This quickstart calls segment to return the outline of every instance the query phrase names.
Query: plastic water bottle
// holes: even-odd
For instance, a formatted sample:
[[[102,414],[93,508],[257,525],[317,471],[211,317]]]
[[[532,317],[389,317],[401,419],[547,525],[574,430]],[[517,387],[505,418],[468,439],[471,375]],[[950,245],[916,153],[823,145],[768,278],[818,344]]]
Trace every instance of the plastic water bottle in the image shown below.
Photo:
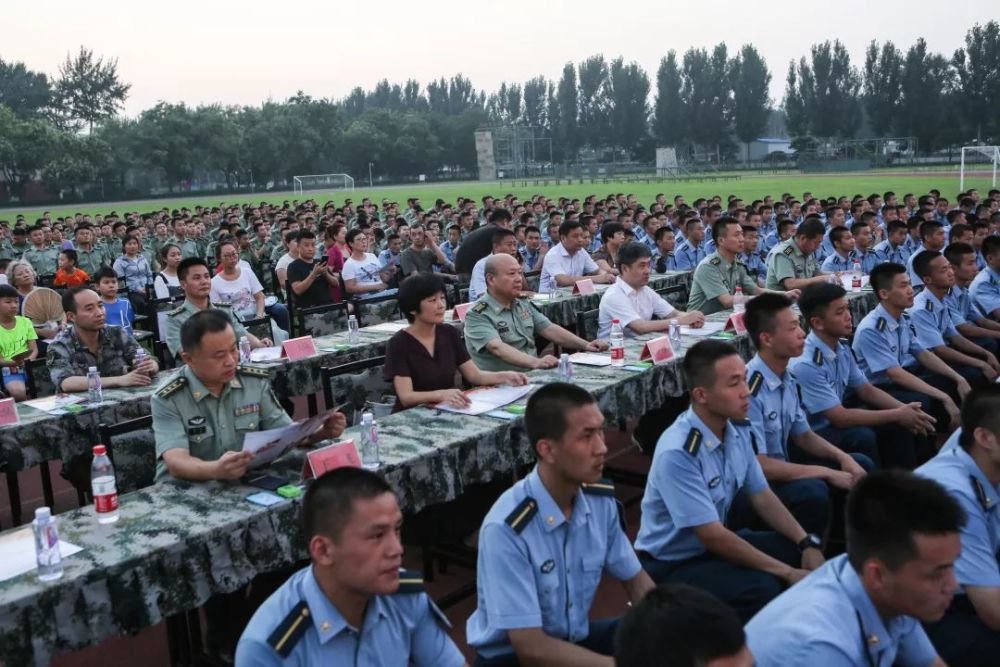
[[[32,526],[34,537],[38,577],[40,581],[53,581],[59,579],[63,573],[63,566],[59,544],[59,538],[56,520],[51,514],[50,508],[42,506],[36,509]]]
[[[119,507],[114,468],[104,445],[98,444],[93,449],[92,476],[92,491],[97,519],[99,524],[107,524],[116,522],[119,517]]]
[[[851,292],[860,292],[862,287],[862,270],[860,261],[854,260],[852,268],[852,275]]]
[[[612,366],[619,367],[624,366],[624,335],[620,320],[616,318],[612,320],[612,325],[610,335],[610,345]]]
[[[550,286],[548,294],[549,302],[554,302],[558,300],[560,295],[559,289],[555,282],[552,282]]]
[[[248,336],[242,336],[239,342],[240,358],[242,363],[249,363],[251,360],[252,349]]]
[[[360,340],[359,324],[355,315],[350,315],[347,322],[348,342],[351,345],[360,345]]]
[[[733,309],[734,313],[741,313],[745,311],[745,298],[742,287],[739,283],[735,288],[733,299]]]
[[[103,390],[100,376],[96,367],[92,366],[88,368],[87,378],[88,388],[88,398],[90,403],[101,403],[103,400]]]
[[[568,353],[562,353],[560,356],[558,368],[558,373],[561,381],[568,383],[574,383],[574,369]]]
[[[669,339],[675,355],[680,355],[683,351],[684,345],[681,333],[681,328],[678,319],[671,319],[670,322],[669,335]]]
[[[363,467],[367,469],[378,469],[381,465],[380,454],[378,440],[378,430],[376,422],[371,412],[366,412],[362,414],[361,433],[361,455]]]

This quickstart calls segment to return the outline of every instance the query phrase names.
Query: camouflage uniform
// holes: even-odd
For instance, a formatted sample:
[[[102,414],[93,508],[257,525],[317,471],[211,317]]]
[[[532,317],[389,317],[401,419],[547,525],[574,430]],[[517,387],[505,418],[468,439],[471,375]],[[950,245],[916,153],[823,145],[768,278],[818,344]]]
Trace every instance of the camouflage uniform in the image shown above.
[[[218,397],[211,393],[188,366],[184,366],[166,380],[153,396],[151,406],[157,458],[155,479],[159,481],[169,476],[161,456],[169,449],[187,449],[192,456],[207,461],[217,460],[227,451],[240,451],[243,446],[243,439],[248,432],[278,428],[290,424],[292,420],[282,408],[270,387],[268,370],[247,366],[238,367],[237,373]]]
[[[9,246],[12,259],[22,259],[24,254],[28,249],[32,248],[31,244],[27,242],[19,245],[11,242]]]
[[[62,391],[62,383],[66,378],[74,376],[86,376],[90,367],[96,367],[102,377],[120,376],[128,373],[134,364],[136,353],[140,347],[136,339],[123,328],[109,325],[102,328],[98,334],[98,350],[96,356],[86,347],[77,334],[75,326],[70,325],[49,342],[46,359],[52,381],[57,391]]]
[[[39,250],[33,246],[23,252],[22,259],[29,262],[38,275],[54,275],[58,267],[58,257],[60,249],[56,247],[46,247]]]
[[[78,256],[77,266],[89,275],[93,279],[99,269],[103,266],[110,266],[111,264],[108,259],[105,248],[98,246],[92,246],[91,250],[85,250],[80,247],[75,248]]]
[[[182,325],[193,315],[202,310],[186,299],[181,306],[167,313],[164,340],[171,355],[176,356],[181,352],[181,339],[180,334]],[[247,331],[240,322],[229,304],[211,304],[211,308],[217,309],[228,316],[233,326],[237,340],[246,335]]]

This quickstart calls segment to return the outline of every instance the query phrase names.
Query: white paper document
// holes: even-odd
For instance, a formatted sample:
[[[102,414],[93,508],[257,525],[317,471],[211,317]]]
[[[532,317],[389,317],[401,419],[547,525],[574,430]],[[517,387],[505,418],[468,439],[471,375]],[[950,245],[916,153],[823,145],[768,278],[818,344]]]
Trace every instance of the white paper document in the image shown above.
[[[41,398],[23,401],[22,404],[27,405],[46,412],[54,412],[61,413],[68,406],[84,402],[87,400],[87,396],[78,394],[73,395],[61,394]]]
[[[0,538],[0,581],[5,581],[25,573],[35,570],[37,566],[34,543],[34,536],[32,528],[30,527],[10,533]],[[60,540],[59,544],[62,560],[83,550],[81,547]]]
[[[364,332],[381,333],[395,333],[404,329],[409,326],[409,323],[405,321],[399,322],[388,322],[366,327],[360,330]]]
[[[529,384],[524,386],[504,386],[490,387],[471,390],[465,393],[471,402],[469,406],[462,408],[456,408],[442,403],[435,405],[435,408],[445,411],[470,415],[480,415],[513,403],[533,390],[534,386]]]
[[[294,423],[284,427],[262,431],[250,432],[245,435],[242,451],[254,454],[253,458],[249,464],[247,469],[253,469],[261,467],[270,463],[303,440],[313,435],[319,430],[332,411],[328,411],[305,420]]]
[[[694,328],[684,325],[681,326],[681,335],[698,336],[708,336],[723,331],[725,326],[725,322],[713,322],[706,321],[701,328]]]
[[[571,363],[589,366],[597,366],[599,367],[611,365],[612,361],[609,355],[581,352],[577,352],[569,356]]]
[[[282,348],[279,346],[258,348],[251,351],[250,360],[252,362],[266,362],[281,361],[282,357]]]

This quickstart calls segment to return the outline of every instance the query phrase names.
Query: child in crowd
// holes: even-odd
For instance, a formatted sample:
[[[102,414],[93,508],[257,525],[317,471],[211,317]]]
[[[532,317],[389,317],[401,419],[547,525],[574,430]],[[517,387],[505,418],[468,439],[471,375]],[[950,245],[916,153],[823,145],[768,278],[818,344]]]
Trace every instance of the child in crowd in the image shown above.
[[[98,271],[95,277],[97,291],[104,305],[106,314],[106,325],[123,327],[130,335],[134,335],[133,328],[135,313],[131,302],[127,299],[118,296],[119,286],[118,276],[114,270],[105,266]]]
[[[78,255],[75,249],[64,249],[59,253],[58,262],[58,268],[55,275],[54,284],[57,287],[74,287],[87,284],[90,279],[89,275],[77,266]]]
[[[36,358],[38,354],[37,337],[33,324],[28,318],[18,315],[19,303],[19,295],[16,289],[9,285],[0,285],[0,368],[3,385],[9,395],[19,402],[27,399],[25,370],[22,364],[26,361]]]

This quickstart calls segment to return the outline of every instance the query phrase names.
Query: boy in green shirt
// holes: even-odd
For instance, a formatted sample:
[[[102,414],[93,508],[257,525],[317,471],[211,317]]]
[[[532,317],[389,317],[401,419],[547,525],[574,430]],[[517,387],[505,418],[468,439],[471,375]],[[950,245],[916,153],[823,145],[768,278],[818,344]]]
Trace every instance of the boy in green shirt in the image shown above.
[[[11,397],[19,402],[27,399],[26,386],[26,378],[23,363],[38,356],[37,335],[29,318],[17,315],[19,307],[19,295],[15,288],[9,285],[0,285],[0,370],[4,387]]]

